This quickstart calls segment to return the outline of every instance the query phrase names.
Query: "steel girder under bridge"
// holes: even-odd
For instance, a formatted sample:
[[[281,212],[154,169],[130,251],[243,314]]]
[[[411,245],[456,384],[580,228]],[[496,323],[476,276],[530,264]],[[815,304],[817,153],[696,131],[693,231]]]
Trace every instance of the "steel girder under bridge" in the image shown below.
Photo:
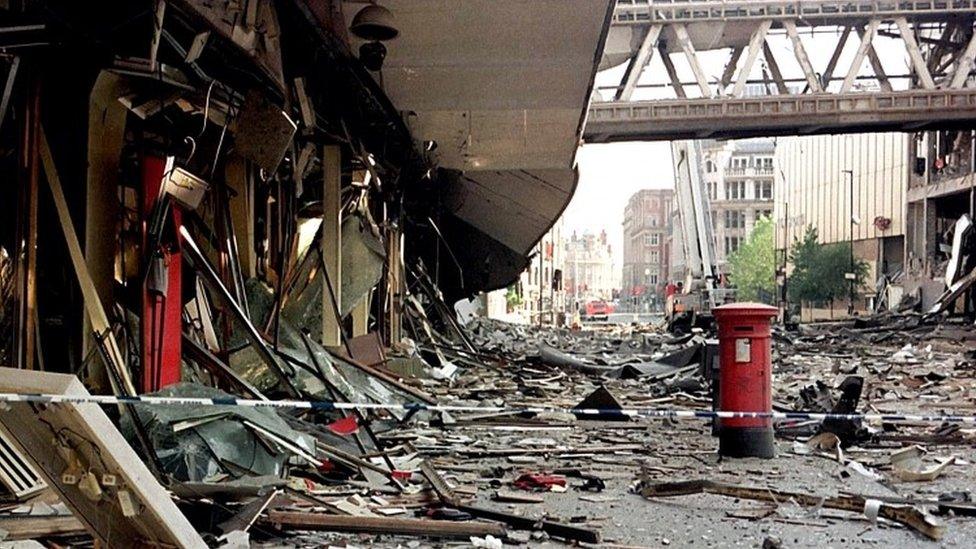
[[[976,120],[976,84],[972,76],[976,57],[976,0],[725,0],[703,1],[665,0],[618,0],[606,49],[603,68],[627,63],[620,85],[597,89],[604,100],[593,99],[584,135],[587,142],[700,138],[732,138],[768,135],[896,130],[913,131],[938,127],[971,127]]]

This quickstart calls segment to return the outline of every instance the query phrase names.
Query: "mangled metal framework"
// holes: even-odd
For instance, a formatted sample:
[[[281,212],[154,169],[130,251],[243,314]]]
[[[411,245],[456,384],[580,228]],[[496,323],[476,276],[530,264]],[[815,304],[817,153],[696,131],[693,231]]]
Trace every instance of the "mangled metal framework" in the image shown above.
[[[617,4],[605,65],[628,62],[622,81],[612,92],[613,100],[593,104],[586,133],[588,141],[754,136],[758,135],[921,128],[930,125],[964,125],[976,118],[976,101],[970,76],[976,56],[976,35],[972,32],[976,3],[968,0],[898,2],[817,0],[800,2],[772,1],[675,2],[651,0],[625,0]],[[638,83],[654,56],[660,56],[664,69],[651,86],[672,89],[674,98],[633,101]],[[889,72],[875,48],[879,36],[901,43],[911,64],[907,75]],[[837,33],[831,56],[824,66],[814,66],[808,52],[812,34]],[[720,72],[709,73],[699,54],[715,50],[728,50],[728,58]],[[681,81],[671,56],[680,53],[695,79],[691,82]],[[847,68],[839,65],[852,34],[858,38],[857,47]],[[787,38],[793,55],[771,46],[769,38],[775,33]],[[767,94],[745,97],[747,85],[763,86]],[[801,74],[801,78],[784,78],[782,68]],[[860,74],[866,61],[872,71],[868,77]]]
[[[399,343],[403,334],[440,337],[430,323],[451,323],[422,263],[429,251],[405,250],[404,244],[431,227],[411,221],[421,211],[423,220],[438,213],[436,200],[405,199],[405,191],[433,168],[418,150],[399,113],[349,48],[340,3],[293,1],[118,0],[96,10],[70,2],[26,2],[0,8],[0,17],[10,25],[0,56],[1,73],[0,169],[5,175],[0,198],[0,365],[77,375],[92,393],[205,395],[218,401],[233,396],[383,403],[433,402],[432,398],[379,363],[363,365],[354,338],[368,333],[388,344]],[[215,413],[212,408],[144,409],[121,406],[113,417],[158,481],[187,498],[282,483],[296,464],[319,480],[327,463],[400,490],[390,457],[377,464],[362,457],[381,449],[371,422],[409,420],[408,411],[284,414],[263,410]],[[107,450],[84,434],[41,443],[22,439],[31,425],[56,417],[25,405],[16,448],[35,464],[44,462],[49,486],[58,472],[38,455],[44,447],[67,448],[90,474],[83,509],[104,508],[85,525],[101,540],[111,536],[112,513],[131,512],[126,501],[107,501],[113,470],[98,457]],[[416,350],[401,355],[423,368],[444,358],[436,352],[424,359]],[[355,428],[341,436],[327,425],[337,419]]]

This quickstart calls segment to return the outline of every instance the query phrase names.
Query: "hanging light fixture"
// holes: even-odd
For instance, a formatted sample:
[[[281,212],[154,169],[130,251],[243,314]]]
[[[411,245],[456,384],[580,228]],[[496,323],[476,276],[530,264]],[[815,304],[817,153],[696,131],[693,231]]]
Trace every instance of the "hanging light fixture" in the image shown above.
[[[388,51],[382,42],[394,39],[399,35],[399,30],[395,27],[392,13],[387,9],[372,2],[371,4],[361,9],[354,17],[350,29],[353,35],[366,41],[360,46],[359,53],[360,60],[369,71],[380,71]]]
[[[399,34],[399,30],[395,27],[393,15],[387,8],[374,4],[370,4],[359,11],[354,17],[349,29],[355,36],[368,41],[387,41],[396,38]]]

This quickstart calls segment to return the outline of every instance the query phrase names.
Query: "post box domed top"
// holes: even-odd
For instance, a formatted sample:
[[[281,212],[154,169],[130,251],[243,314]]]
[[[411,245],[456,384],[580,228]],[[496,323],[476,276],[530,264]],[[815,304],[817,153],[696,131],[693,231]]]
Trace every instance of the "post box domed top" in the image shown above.
[[[762,303],[746,302],[744,303],[733,303],[720,306],[713,309],[712,311],[715,317],[720,320],[724,317],[775,317],[778,313],[778,309]]]

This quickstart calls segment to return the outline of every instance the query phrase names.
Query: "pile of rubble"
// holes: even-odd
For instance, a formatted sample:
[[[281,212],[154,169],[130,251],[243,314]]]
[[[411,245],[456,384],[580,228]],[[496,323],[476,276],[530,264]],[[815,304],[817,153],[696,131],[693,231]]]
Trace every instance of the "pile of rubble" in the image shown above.
[[[723,546],[748,535],[766,547],[870,541],[903,545],[929,539],[962,540],[976,532],[972,454],[974,430],[956,423],[873,423],[856,420],[786,420],[777,422],[777,458],[720,460],[709,422],[635,419],[613,409],[713,409],[714,341],[700,334],[677,338],[643,325],[578,332],[507,324],[483,319],[441,330],[430,293],[417,301],[414,336],[387,353],[375,341],[350,341],[349,349],[329,350],[284,323],[278,346],[268,346],[281,377],[257,356],[209,370],[218,384],[184,382],[149,396],[212,399],[216,406],[138,404],[107,411],[118,418],[121,434],[101,409],[89,404],[9,404],[23,411],[15,421],[6,413],[2,423],[19,442],[28,430],[50,430],[25,450],[57,450],[55,457],[37,463],[55,480],[49,491],[38,477],[34,491],[3,509],[0,526],[8,538],[74,544],[109,533],[117,539],[154,539],[181,546],[326,545],[337,547],[424,545],[497,547],[552,539],[603,546],[664,545],[672,543]],[[774,331],[774,408],[778,410],[892,413],[960,413],[975,407],[976,373],[971,352],[958,349],[947,325],[923,324],[914,315],[801,327],[800,332]],[[58,374],[4,374],[1,385],[25,392],[88,394],[77,382]],[[219,405],[267,399],[270,387],[280,399],[286,382],[305,400],[363,404],[354,410]],[[577,407],[602,409],[598,416],[571,413]]]

